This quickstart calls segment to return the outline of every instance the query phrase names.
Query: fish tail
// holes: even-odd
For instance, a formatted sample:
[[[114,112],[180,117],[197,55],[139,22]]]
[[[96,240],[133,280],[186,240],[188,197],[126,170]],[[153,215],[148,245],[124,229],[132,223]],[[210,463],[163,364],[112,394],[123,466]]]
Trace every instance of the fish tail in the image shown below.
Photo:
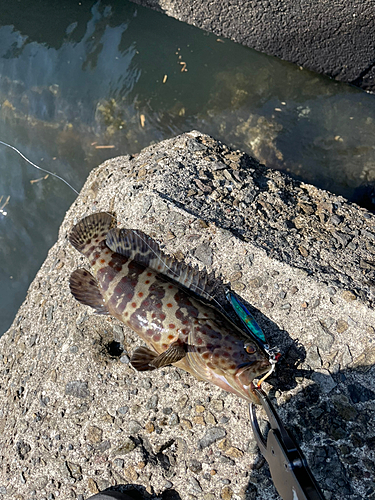
[[[92,245],[96,245],[106,238],[107,234],[111,228],[115,226],[116,222],[116,218],[111,214],[104,212],[92,214],[82,219],[79,223],[74,226],[69,235],[69,240],[73,247],[82,253],[86,253],[84,249]]]

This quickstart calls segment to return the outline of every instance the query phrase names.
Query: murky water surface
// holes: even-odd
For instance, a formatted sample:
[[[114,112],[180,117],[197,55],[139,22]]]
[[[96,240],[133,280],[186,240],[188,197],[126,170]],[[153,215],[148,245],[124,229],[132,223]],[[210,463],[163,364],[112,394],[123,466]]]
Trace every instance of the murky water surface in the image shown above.
[[[124,1],[81,1],[20,0],[3,6],[0,18],[0,140],[13,144],[34,162],[61,175],[79,191],[91,169],[110,157],[137,152],[149,144],[195,128],[212,135],[230,145],[247,151],[268,165],[291,173],[299,178],[353,199],[358,199],[358,186],[375,181],[375,97],[204,32],[152,11]],[[34,169],[12,151],[0,145],[0,281],[0,335],[8,328],[25,296],[27,288],[56,238],[59,224],[76,195],[61,182]]]

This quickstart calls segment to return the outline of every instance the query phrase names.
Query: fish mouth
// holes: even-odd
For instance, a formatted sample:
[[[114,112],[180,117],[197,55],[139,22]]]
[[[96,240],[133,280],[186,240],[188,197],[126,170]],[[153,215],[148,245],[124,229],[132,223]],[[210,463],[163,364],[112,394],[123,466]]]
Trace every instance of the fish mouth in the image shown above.
[[[270,372],[272,365],[267,361],[260,366],[256,373],[252,373],[253,366],[246,366],[241,369],[237,372],[236,377],[237,386],[242,397],[256,404],[261,404],[258,396],[256,393],[256,386],[254,383],[254,379],[260,378],[265,373]]]

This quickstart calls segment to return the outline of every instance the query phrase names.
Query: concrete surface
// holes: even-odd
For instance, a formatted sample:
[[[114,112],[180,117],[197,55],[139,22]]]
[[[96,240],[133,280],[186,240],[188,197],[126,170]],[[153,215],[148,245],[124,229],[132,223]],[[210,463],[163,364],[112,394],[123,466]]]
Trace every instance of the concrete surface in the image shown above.
[[[251,1],[233,0],[215,0],[208,2],[197,0],[131,0],[136,3],[153,8],[179,20],[230,39],[267,54],[272,55],[341,81],[353,84],[371,92],[375,92],[375,0],[353,0],[346,2],[326,0],[306,0],[299,2],[288,0]]]
[[[51,249],[9,331],[0,340],[0,499],[83,499],[111,487],[123,490],[132,487],[136,498],[190,499],[278,499],[265,462],[259,454],[250,430],[247,403],[172,366],[151,374],[137,373],[129,366],[129,355],[140,342],[136,335],[113,318],[95,315],[91,309],[76,302],[69,292],[68,279],[73,269],[87,265],[84,258],[68,244],[67,236],[73,224],[92,211],[116,211],[120,226],[142,229],[162,242],[167,252],[216,274],[218,283],[229,283],[254,309],[254,315],[267,333],[271,346],[278,345],[284,354],[274,377],[264,384],[284,420],[294,432],[327,499],[375,498],[375,472],[374,293],[374,260],[375,216],[343,199],[261,166],[252,158],[196,131],[150,146],[136,156],[111,159],[93,171],[62,224],[57,242]]]

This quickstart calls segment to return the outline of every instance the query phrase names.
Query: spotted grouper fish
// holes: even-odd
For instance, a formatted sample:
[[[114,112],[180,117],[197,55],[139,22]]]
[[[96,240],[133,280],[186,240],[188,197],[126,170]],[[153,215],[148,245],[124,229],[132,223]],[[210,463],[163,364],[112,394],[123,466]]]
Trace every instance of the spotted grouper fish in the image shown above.
[[[162,253],[156,241],[140,231],[115,228],[115,218],[106,213],[95,213],[81,220],[72,230],[69,237],[70,243],[90,261],[91,273],[84,269],[75,269],[70,278],[70,288],[73,295],[80,303],[91,306],[98,313],[112,315],[136,332],[148,346],[136,348],[131,358],[131,364],[136,370],[143,371],[153,370],[171,364],[187,371],[199,379],[210,382],[245,399],[260,404],[254,389],[253,380],[268,371],[271,365],[264,351],[217,309],[203,300],[208,298],[206,280],[198,272]]]

